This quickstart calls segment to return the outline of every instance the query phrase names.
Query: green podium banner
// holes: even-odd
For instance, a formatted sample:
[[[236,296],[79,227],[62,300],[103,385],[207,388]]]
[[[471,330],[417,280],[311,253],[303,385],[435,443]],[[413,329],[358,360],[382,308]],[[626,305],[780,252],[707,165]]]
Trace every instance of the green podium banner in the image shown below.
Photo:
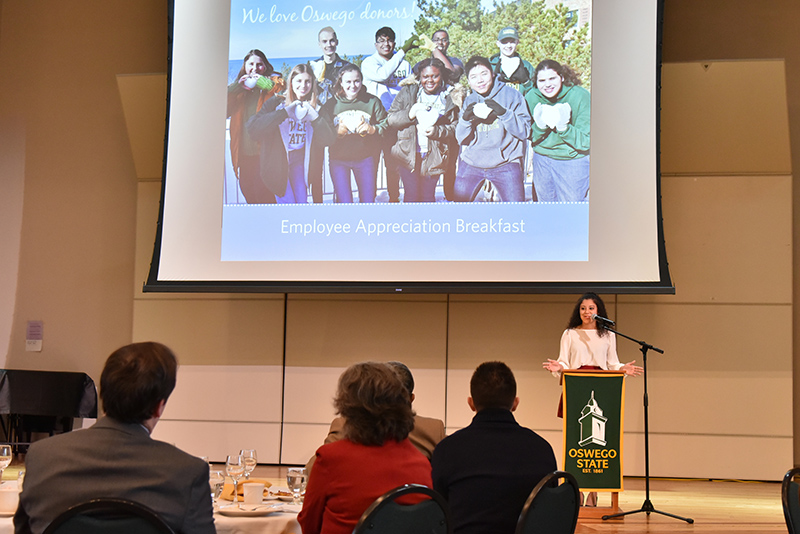
[[[581,489],[595,491],[622,491],[624,399],[624,373],[618,371],[586,370],[564,371],[563,378],[564,470],[575,476]]]

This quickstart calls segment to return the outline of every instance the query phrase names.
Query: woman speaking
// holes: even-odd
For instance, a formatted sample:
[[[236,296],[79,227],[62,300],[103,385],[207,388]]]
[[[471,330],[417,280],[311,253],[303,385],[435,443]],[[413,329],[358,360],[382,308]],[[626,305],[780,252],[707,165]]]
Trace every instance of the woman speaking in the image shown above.
[[[620,364],[616,349],[616,335],[608,331],[602,321],[598,321],[594,316],[607,317],[606,308],[601,298],[596,293],[588,292],[581,296],[574,308],[567,328],[562,335],[558,360],[549,359],[542,364],[544,368],[559,377],[565,369],[590,369],[619,370],[630,376],[638,376],[643,372],[643,368],[635,365],[635,360],[625,364]],[[586,506],[597,506],[597,492],[590,492],[586,499]],[[563,395],[558,406],[558,417],[563,417]],[[581,505],[584,499],[581,493]]]
[[[620,363],[617,355],[615,334],[607,331],[602,322],[598,322],[594,317],[598,315],[602,317],[607,317],[606,308],[601,298],[596,294],[591,292],[583,294],[575,305],[567,328],[562,335],[561,339],[559,356],[557,360],[548,359],[542,366],[547,370],[559,377],[564,369],[589,369],[620,370],[631,376],[637,376],[643,372],[642,367],[636,366],[634,361],[624,364]]]

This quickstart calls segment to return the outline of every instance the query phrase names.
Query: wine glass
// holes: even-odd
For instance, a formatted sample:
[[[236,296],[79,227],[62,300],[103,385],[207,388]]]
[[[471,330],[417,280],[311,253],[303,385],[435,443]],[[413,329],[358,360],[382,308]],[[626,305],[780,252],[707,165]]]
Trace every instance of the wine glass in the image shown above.
[[[249,479],[251,474],[255,468],[257,464],[257,455],[255,449],[242,449],[239,454],[243,457],[245,468],[245,478]]]
[[[301,504],[300,496],[302,491],[304,491],[307,483],[307,473],[305,468],[289,468],[287,472],[287,484],[293,495],[293,504],[297,505]]]
[[[211,470],[209,476],[209,481],[211,492],[212,504],[216,505],[224,487],[224,475],[222,471],[215,470]]]
[[[12,459],[12,450],[10,445],[0,445],[0,479],[4,471],[10,464]]]
[[[245,472],[245,465],[243,457],[239,454],[235,455],[228,455],[226,461],[226,473],[233,481],[234,486],[233,491],[233,502],[230,506],[238,506],[238,482],[240,478]]]

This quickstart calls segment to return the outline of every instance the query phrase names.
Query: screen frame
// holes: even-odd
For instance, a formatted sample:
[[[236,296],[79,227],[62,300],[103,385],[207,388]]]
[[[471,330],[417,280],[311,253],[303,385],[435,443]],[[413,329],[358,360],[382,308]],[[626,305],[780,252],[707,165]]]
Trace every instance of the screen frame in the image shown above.
[[[589,287],[598,292],[621,294],[675,294],[675,289],[669,273],[663,227],[661,188],[660,137],[661,81],[664,0],[654,0],[656,5],[655,82],[655,191],[656,195],[655,217],[659,280],[646,282],[628,281],[599,282],[595,281],[568,282],[538,281],[509,282],[410,281],[254,281],[162,280],[158,278],[163,236],[163,226],[166,195],[167,163],[169,140],[174,34],[174,18],[175,0],[170,0],[168,10],[168,58],[166,111],[161,195],[153,254],[147,279],[143,286],[143,292],[208,293],[361,293],[384,294],[413,293],[542,294],[579,293]]]

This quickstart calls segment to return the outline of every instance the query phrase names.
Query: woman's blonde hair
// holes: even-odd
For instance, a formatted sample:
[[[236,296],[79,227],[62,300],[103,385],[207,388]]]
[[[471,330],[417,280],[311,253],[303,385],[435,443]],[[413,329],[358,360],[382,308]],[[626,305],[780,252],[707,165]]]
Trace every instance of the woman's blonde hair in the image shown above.
[[[313,71],[309,65],[304,63],[302,63],[295,66],[290,73],[288,79],[285,99],[287,103],[292,102],[299,99],[295,93],[292,84],[293,78],[300,74],[307,74],[311,77],[312,83],[311,97],[309,100],[312,106],[316,107],[317,105],[319,90]]]

